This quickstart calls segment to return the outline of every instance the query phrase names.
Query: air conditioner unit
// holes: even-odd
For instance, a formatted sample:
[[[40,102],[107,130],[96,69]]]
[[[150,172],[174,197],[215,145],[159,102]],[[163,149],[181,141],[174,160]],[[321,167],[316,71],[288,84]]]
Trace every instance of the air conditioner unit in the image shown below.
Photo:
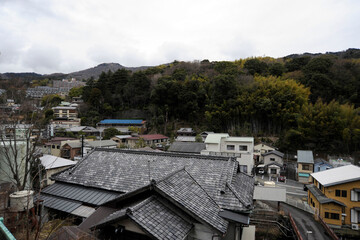
[[[359,225],[357,224],[352,224],[352,229],[355,230],[359,230]]]

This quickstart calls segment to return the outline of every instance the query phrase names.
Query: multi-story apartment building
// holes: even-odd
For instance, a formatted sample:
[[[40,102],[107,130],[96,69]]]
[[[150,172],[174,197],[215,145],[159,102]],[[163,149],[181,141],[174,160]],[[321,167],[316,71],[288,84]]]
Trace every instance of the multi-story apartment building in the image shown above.
[[[57,106],[52,108],[54,112],[54,118],[56,119],[60,119],[73,120],[77,118],[78,114],[77,108],[76,107],[68,106]]]
[[[241,171],[251,175],[254,164],[253,154],[254,144],[254,137],[231,137],[226,133],[213,133],[208,135],[205,141],[206,149],[201,151],[201,155],[205,155],[224,156],[235,157],[239,163]]]
[[[314,208],[316,213],[328,224],[340,226],[347,225],[352,227],[352,229],[359,229],[360,225],[360,167],[349,165],[314,173],[311,174],[312,184],[308,185],[308,204]]]

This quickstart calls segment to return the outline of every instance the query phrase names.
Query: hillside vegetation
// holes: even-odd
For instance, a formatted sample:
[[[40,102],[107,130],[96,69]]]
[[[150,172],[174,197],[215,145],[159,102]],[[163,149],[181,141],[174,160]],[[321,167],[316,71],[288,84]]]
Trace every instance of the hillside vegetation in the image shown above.
[[[232,61],[210,62],[206,60],[199,62],[178,62],[149,68],[143,71],[132,72],[125,69],[120,69],[114,72],[103,72],[97,81],[93,77],[87,81],[87,86],[76,91],[78,95],[82,94],[88,106],[82,115],[83,124],[93,125],[103,118],[115,118],[121,116],[123,112],[132,109],[142,110],[148,118],[149,129],[171,135],[180,124],[191,126],[200,131],[228,132],[233,135],[244,136],[280,136],[279,148],[291,151],[300,148],[307,148],[320,151],[335,152],[349,152],[358,150],[360,142],[360,120],[359,116],[360,96],[360,67],[359,50],[350,49],[342,53],[293,55],[279,59],[267,57],[243,59]]]

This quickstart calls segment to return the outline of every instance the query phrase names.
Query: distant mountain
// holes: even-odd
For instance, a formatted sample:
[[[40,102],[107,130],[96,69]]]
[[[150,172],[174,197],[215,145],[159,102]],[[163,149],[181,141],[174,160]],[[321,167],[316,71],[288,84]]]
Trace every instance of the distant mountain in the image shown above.
[[[338,57],[347,59],[352,58],[360,58],[360,49],[352,48],[350,48],[345,51],[332,52],[320,53],[306,53],[308,52],[301,54],[293,54],[283,57],[286,58],[298,58],[304,56],[308,56],[313,57],[321,55],[333,55]]]
[[[148,66],[134,67],[126,67],[121,65],[117,63],[102,63],[97,66],[87,69],[79,71],[66,74],[62,73],[58,73],[46,74],[43,75],[35,73],[6,73],[0,74],[0,79],[18,79],[26,81],[38,80],[46,78],[55,80],[59,79],[72,78],[76,78],[77,80],[88,79],[91,77],[98,78],[102,72],[108,72],[109,70],[113,72],[117,71],[119,69],[126,69],[134,72],[142,70],[149,68]]]
[[[0,74],[0,79],[14,79],[27,80],[32,81],[30,80],[42,78],[42,76],[41,74],[25,72],[26,73],[15,73],[10,72],[6,73]]]
[[[95,67],[76,72],[70,73],[66,76],[69,78],[75,78],[80,80],[83,79],[88,79],[91,77],[98,78],[102,72],[107,72],[109,71],[114,72],[120,69],[126,69],[134,72],[147,69],[148,67],[145,66],[141,67],[125,67],[117,63],[102,63]]]

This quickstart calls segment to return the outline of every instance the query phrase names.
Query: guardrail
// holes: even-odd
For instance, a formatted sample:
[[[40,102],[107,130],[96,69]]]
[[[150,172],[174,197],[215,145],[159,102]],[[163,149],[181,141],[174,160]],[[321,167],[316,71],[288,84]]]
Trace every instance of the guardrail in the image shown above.
[[[292,206],[307,212],[311,214],[315,214],[315,212],[313,208],[303,201],[289,198],[288,196],[286,199],[286,203]]]
[[[338,240],[340,239],[328,225],[325,221],[324,223],[324,221],[319,215],[317,216],[320,222],[330,236],[333,240]]]
[[[297,226],[293,218],[292,217],[291,213],[289,211],[289,214],[290,222],[294,230],[296,235],[299,240],[303,240],[303,239]]]

